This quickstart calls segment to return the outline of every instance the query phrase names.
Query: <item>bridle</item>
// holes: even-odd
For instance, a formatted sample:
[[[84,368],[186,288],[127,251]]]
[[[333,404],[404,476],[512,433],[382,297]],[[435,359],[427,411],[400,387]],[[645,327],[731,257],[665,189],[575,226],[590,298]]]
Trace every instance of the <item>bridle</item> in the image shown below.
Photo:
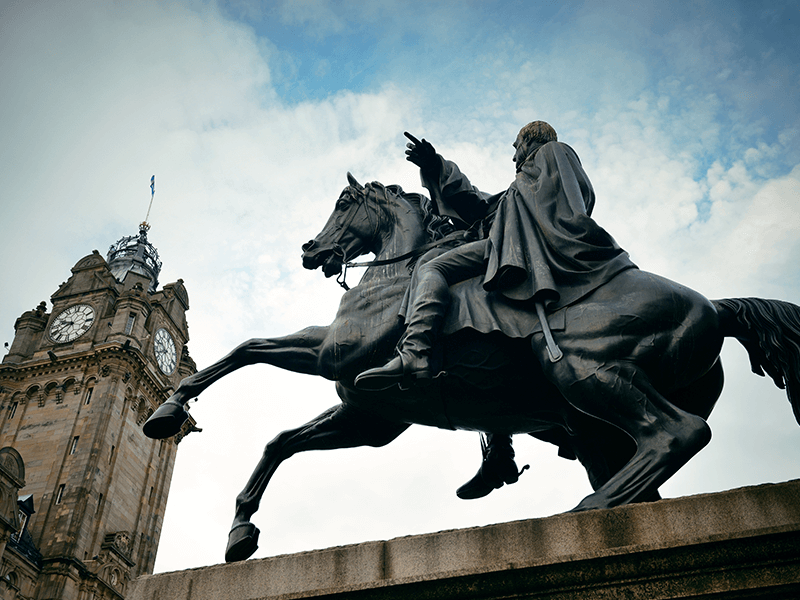
[[[366,245],[371,247],[380,235],[383,220],[381,210],[376,206],[379,201],[378,192],[375,190],[376,204],[373,211],[367,209],[367,198],[374,186],[356,187],[350,184],[337,201],[337,204],[344,199],[345,194],[353,202],[344,215],[341,222],[335,225],[335,236],[331,244],[331,254],[342,264],[342,269],[337,277],[336,282],[346,290],[350,289],[345,280],[347,267],[366,266],[370,263],[359,263],[347,262],[346,252],[340,243],[343,237],[350,227],[359,211],[363,207],[367,219],[373,231]],[[312,249],[315,244],[314,240],[302,246],[304,252]],[[384,200],[389,201],[385,189],[381,187]],[[370,213],[374,211],[374,220]]]
[[[337,231],[330,250],[343,266],[335,281],[347,292],[350,288],[346,282],[347,268],[382,266],[417,258],[431,249],[458,240],[464,240],[464,231],[453,232],[436,241],[425,244],[400,255],[394,257],[369,261],[355,262],[346,260],[346,254],[340,243],[341,239],[349,228],[359,210],[363,206],[368,220],[372,227],[373,232],[367,245],[372,246],[380,234],[383,223],[382,211],[376,206],[382,200],[376,187],[368,184],[367,186],[358,187],[351,185],[347,190],[355,190],[356,194],[348,193],[349,197],[356,202],[349,210],[341,224],[337,226]],[[367,206],[367,198],[371,190],[375,190],[374,224]],[[383,201],[388,202],[388,196],[384,187],[379,185]],[[314,241],[303,246],[304,251],[312,249]]]

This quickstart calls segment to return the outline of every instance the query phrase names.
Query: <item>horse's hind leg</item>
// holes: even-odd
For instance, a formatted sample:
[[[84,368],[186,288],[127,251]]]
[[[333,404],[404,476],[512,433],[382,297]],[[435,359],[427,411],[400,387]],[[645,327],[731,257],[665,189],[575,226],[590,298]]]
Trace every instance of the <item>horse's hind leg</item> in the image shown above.
[[[680,409],[671,403],[654,388],[645,374],[633,363],[622,361],[601,364],[567,355],[562,361],[549,366],[550,375],[573,406],[584,412],[618,427],[632,437],[636,444],[636,450],[632,458],[594,493],[584,499],[574,510],[588,510],[596,508],[606,508],[654,498],[658,488],[693,456],[710,441],[710,431],[704,419]]]
[[[707,372],[687,386],[678,390],[670,395],[669,399],[677,407],[707,420],[722,392],[724,381],[724,375],[721,360],[718,358]]]
[[[618,429],[598,420],[593,420],[581,425],[580,434],[569,439],[571,448],[586,470],[593,489],[598,490],[623,468],[636,452],[636,445],[631,438]],[[721,392],[724,379],[721,362],[718,358],[709,371],[686,387],[678,390],[669,395],[669,401],[680,409],[707,420]],[[640,496],[632,501],[637,502],[661,499],[656,491],[650,497]]]
[[[259,531],[249,520],[257,510],[266,487],[279,465],[294,454],[305,451],[369,446],[378,447],[388,444],[408,428],[408,424],[387,421],[357,409],[341,404],[328,410],[299,428],[282,432],[267,444],[261,459],[242,492],[237,496],[235,516],[229,536],[225,557],[226,562],[245,560],[256,551]]]

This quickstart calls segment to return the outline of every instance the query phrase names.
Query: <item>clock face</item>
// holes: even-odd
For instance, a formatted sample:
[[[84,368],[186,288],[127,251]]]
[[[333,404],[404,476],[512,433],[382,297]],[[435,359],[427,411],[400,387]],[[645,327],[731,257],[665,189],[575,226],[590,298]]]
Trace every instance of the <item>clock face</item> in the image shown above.
[[[58,314],[53,320],[49,330],[50,339],[58,343],[65,343],[73,341],[88,331],[91,327],[94,321],[94,309],[90,306],[86,304],[79,304],[70,307]]]
[[[172,374],[175,368],[177,359],[175,344],[171,336],[166,329],[162,328],[156,332],[154,343],[154,348],[156,360],[159,367],[164,374],[168,375]]]

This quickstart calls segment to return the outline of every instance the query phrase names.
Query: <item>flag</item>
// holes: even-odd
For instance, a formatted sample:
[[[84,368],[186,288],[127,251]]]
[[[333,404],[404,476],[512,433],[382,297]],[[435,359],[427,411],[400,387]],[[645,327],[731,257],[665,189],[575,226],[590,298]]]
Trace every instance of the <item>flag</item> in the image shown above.
[[[153,174],[150,181],[151,195],[154,195],[155,191],[155,177]]]

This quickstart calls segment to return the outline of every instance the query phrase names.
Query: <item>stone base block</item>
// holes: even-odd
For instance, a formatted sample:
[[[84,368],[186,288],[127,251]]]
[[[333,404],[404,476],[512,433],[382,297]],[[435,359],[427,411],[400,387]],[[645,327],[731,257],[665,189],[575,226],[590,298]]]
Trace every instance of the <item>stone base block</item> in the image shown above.
[[[728,491],[594,511],[413,536],[144,577],[134,581],[127,600],[284,600],[305,598],[368,599],[546,599],[550,600],[673,599],[800,599],[800,480]]]

